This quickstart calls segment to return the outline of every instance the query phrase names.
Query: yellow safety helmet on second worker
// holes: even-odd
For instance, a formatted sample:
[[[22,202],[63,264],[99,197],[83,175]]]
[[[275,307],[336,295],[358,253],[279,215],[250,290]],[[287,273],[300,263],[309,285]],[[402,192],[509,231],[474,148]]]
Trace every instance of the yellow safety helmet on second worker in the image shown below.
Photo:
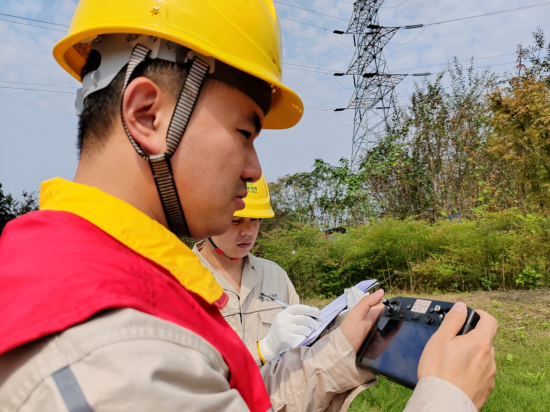
[[[274,217],[274,212],[271,206],[269,188],[265,178],[262,174],[261,179],[256,182],[247,184],[248,195],[244,198],[245,208],[234,213],[234,216],[238,217],[253,218],[270,218]]]

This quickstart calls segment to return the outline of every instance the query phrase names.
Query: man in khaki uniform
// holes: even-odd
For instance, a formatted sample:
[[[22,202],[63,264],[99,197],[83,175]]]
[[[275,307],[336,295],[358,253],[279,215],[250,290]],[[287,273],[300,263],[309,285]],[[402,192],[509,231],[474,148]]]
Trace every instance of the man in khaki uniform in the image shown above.
[[[63,68],[84,84],[78,95],[80,160],[73,183],[58,178],[42,183],[39,211],[10,222],[0,239],[0,411],[110,412],[115,411],[222,411],[312,410],[314,405],[328,406],[335,395],[332,388],[347,389],[358,377],[307,370],[307,357],[326,358],[322,365],[352,360],[373,322],[382,293],[362,299],[347,316],[338,333],[331,333],[309,350],[292,350],[293,362],[268,362],[263,377],[243,344],[220,315],[229,298],[194,253],[180,241],[185,237],[204,238],[225,233],[235,211],[243,208],[247,182],[259,181],[262,171],[253,145],[262,128],[287,128],[299,122],[304,106],[297,95],[281,83],[281,41],[275,6],[271,0],[210,0],[206,1],[158,0],[80,0],[67,36],[55,46],[54,55]],[[496,328],[494,320],[484,312],[476,330],[464,337],[455,337],[466,316],[462,310],[452,311],[432,341],[435,347],[419,368],[420,383],[409,404],[412,410],[475,410],[484,404],[493,385],[494,355],[490,347]],[[282,403],[271,405],[264,381],[272,394],[290,379],[297,387],[277,397]],[[311,386],[319,386],[311,400]]]
[[[234,331],[240,336],[260,368],[273,404],[287,406],[288,410],[300,410],[304,404],[293,403],[293,393],[301,393],[300,401],[308,400],[306,409],[314,411],[346,411],[353,400],[360,392],[377,383],[376,378],[373,374],[356,366],[353,348],[347,345],[340,329],[330,331],[333,339],[317,343],[311,348],[305,347],[291,351],[320,325],[310,317],[320,315],[317,309],[300,304],[299,296],[285,271],[274,262],[253,256],[250,252],[254,245],[259,231],[261,219],[274,217],[270,201],[269,189],[264,176],[258,181],[247,185],[248,195],[245,199],[245,208],[235,213],[229,230],[222,235],[211,237],[194,245],[193,251],[200,257],[201,261],[213,274],[216,280],[229,296],[229,302],[221,312]],[[358,289],[345,291],[351,309],[364,294]],[[278,375],[289,366],[304,369],[299,373],[282,377]],[[285,308],[278,303],[270,299],[266,295],[275,297],[291,306]],[[334,381],[330,376],[348,376],[344,382]],[[323,347],[323,356],[314,356],[318,344]],[[304,381],[311,381],[304,388]]]
[[[250,252],[256,241],[261,219],[272,218],[274,214],[270,202],[269,189],[264,176],[258,182],[248,183],[248,195],[245,199],[245,209],[235,212],[230,229],[226,233],[197,243],[193,249],[229,297],[228,305],[220,311],[231,327],[242,339],[259,367],[274,359],[279,361],[261,369],[273,404],[278,405],[287,404],[289,410],[302,410],[293,400],[292,393],[304,393],[304,398],[309,400],[307,410],[320,411],[324,410],[345,411],[358,393],[376,383],[376,378],[372,373],[356,367],[353,352],[337,328],[335,338],[324,346],[324,356],[303,356],[313,350],[309,348],[287,352],[306,338],[319,324],[309,316],[319,316],[319,309],[302,305],[293,285],[285,271],[274,262],[253,256]],[[279,377],[277,370],[285,369],[287,364],[301,364],[304,375],[295,374],[284,378]],[[290,305],[287,309],[263,295],[272,296]],[[346,381],[338,383],[331,379],[331,375],[347,376]],[[303,377],[312,381],[307,387],[303,386]],[[307,376],[308,371],[314,372],[316,376]],[[334,397],[327,407],[326,400]],[[292,333],[292,327],[298,332]]]

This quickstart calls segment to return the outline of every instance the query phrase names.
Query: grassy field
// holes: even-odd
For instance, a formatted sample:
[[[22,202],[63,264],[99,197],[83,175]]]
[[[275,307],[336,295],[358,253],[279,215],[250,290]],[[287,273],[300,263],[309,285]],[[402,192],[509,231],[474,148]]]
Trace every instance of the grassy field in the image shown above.
[[[495,340],[498,368],[495,388],[482,411],[486,412],[519,411],[537,412],[550,411],[550,291],[509,291],[507,292],[482,292],[440,295],[414,295],[420,297],[454,302],[460,300],[473,308],[482,309],[492,314],[499,322],[499,330]],[[353,402],[349,411],[390,412],[403,410],[412,392],[387,380],[381,379],[378,385],[363,392]],[[387,296],[396,296],[395,293]]]

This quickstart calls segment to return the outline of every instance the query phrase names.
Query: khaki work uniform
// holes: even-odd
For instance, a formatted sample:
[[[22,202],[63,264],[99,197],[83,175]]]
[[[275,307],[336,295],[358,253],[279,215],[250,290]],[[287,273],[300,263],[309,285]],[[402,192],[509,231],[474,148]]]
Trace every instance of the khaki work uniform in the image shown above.
[[[203,338],[178,325],[132,309],[116,309],[103,312],[83,323],[56,334],[32,342],[0,355],[0,412],[214,412],[245,412],[249,410],[237,391],[229,387],[227,366],[219,352]],[[326,410],[334,393],[330,390],[345,390],[360,378],[357,372],[347,375],[337,367],[339,363],[350,364],[355,357],[350,345],[340,331],[336,330],[320,340],[311,348],[300,348],[287,352],[279,362],[268,362],[261,370],[269,392],[277,394],[271,398],[274,411],[307,411]],[[404,412],[478,412],[469,398],[455,386],[441,379],[430,377],[421,379]],[[71,395],[71,409],[67,407],[63,395]],[[324,363],[327,368],[315,370],[315,363]],[[72,371],[68,376],[60,376],[59,371]],[[320,360],[312,363],[312,357]]]
[[[288,351],[277,361],[272,361],[262,366],[257,347],[257,342],[266,336],[276,315],[284,309],[278,304],[260,296],[260,292],[270,295],[275,295],[278,299],[291,304],[299,304],[299,297],[286,272],[274,262],[253,256],[249,253],[243,267],[240,293],[218,272],[209,263],[199,252],[206,243],[203,241],[196,244],[193,249],[206,267],[210,270],[229,298],[228,304],[221,312],[229,324],[241,338],[258,364],[272,402],[274,410],[299,411],[346,411],[354,399],[360,392],[377,383],[376,378],[372,373],[357,367],[355,363],[356,353],[338,327],[311,347],[301,347]],[[470,400],[460,389],[441,379],[431,377],[422,379],[417,390],[407,406],[407,411],[432,411],[432,405],[439,404],[440,409],[446,411],[475,411],[476,409]],[[449,400],[458,407],[446,405],[445,398],[433,400],[434,391],[448,392]],[[414,398],[422,398],[422,403],[415,403]],[[441,402],[445,402],[446,407],[441,407]]]
[[[192,250],[199,256],[202,264],[208,268],[229,298],[227,305],[220,311],[231,327],[243,341],[254,358],[258,366],[262,366],[257,347],[257,342],[266,336],[276,315],[284,309],[278,303],[260,296],[260,291],[292,305],[301,303],[299,297],[292,283],[283,269],[275,263],[249,254],[244,263],[243,268],[240,293],[219,273],[211,265],[199,252],[205,244],[203,241],[196,244]]]

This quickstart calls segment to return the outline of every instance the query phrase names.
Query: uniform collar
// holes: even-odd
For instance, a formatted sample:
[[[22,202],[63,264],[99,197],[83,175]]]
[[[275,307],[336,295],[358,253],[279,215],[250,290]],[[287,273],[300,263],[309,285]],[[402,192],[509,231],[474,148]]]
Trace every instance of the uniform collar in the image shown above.
[[[256,269],[257,263],[257,258],[250,253],[248,253],[248,264],[252,269]]]
[[[127,247],[142,256],[154,262],[168,271],[188,290],[199,295],[210,304],[223,305],[222,301],[226,301],[226,297],[210,271],[202,265],[198,257],[180,240],[171,232],[160,224],[129,204],[96,188],[72,182],[59,178],[42,182],[39,202],[40,210],[62,211],[72,213],[84,219],[119,241]]]

